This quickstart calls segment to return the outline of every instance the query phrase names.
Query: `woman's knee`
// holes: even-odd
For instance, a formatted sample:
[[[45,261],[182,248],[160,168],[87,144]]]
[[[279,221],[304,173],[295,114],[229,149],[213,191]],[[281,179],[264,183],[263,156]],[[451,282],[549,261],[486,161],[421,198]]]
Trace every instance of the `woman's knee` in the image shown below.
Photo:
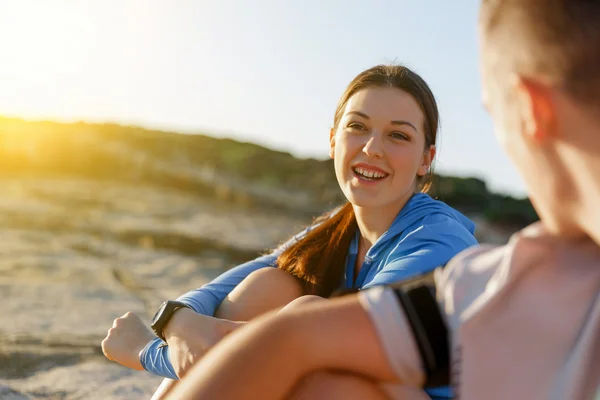
[[[295,277],[289,273],[278,268],[270,267],[265,267],[252,272],[242,282],[250,282],[255,284],[272,285],[287,285],[296,287],[300,290],[300,286]]]
[[[268,267],[257,270],[248,275],[235,290],[239,289],[251,292],[254,295],[262,296],[266,294],[279,294],[280,297],[289,301],[297,298],[302,295],[302,289],[296,278],[287,272],[277,268]]]
[[[326,301],[326,299],[315,295],[304,295],[293,300],[280,310],[279,312],[294,310],[307,304],[312,304],[317,302]]]
[[[280,269],[271,267],[260,269],[251,273],[229,294],[219,307],[215,315],[216,317],[242,321],[246,321],[255,317],[265,312],[283,307],[298,297],[303,293],[300,285],[292,275]]]

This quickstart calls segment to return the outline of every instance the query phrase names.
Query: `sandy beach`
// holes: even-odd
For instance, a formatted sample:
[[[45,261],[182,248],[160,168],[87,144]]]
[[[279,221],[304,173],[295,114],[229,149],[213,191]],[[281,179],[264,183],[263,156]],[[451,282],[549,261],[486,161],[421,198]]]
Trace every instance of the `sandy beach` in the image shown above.
[[[150,397],[162,379],[148,373],[129,370],[105,359],[101,352],[100,343],[113,320],[128,311],[133,311],[148,321],[160,303],[201,285],[231,267],[275,246],[310,221],[303,218],[265,209],[248,209],[157,186],[137,186],[121,183],[72,179],[1,179],[0,216],[0,297],[4,300],[0,315],[0,399],[141,399]]]

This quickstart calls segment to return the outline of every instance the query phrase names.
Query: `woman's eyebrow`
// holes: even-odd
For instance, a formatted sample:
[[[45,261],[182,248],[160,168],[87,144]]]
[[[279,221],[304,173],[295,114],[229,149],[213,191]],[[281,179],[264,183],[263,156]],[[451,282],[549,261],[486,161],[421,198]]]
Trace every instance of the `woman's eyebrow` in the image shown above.
[[[408,126],[412,127],[415,131],[416,132],[418,132],[417,128],[411,122],[404,120],[394,120],[390,122],[390,123],[394,125],[404,126]],[[369,116],[359,111],[350,111],[346,113],[346,115],[353,114],[357,115],[364,118],[365,119],[369,120],[370,118]]]
[[[396,125],[406,125],[411,127],[416,131],[414,132],[418,132],[417,128],[411,123],[409,121],[403,120],[394,120],[396,121],[391,121],[391,124]]]
[[[346,113],[346,115],[353,114],[360,116],[368,120],[369,118],[370,120],[369,116],[361,112],[357,111],[350,111]]]

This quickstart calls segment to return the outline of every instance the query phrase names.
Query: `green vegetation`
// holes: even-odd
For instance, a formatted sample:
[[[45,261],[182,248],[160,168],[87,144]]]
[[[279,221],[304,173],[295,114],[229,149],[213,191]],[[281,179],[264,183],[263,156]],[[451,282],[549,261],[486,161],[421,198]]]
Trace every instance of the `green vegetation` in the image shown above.
[[[490,192],[484,181],[476,178],[463,178],[448,176],[436,176],[430,194],[434,197],[440,199],[466,213],[481,213],[489,222],[510,227],[522,227],[536,221],[538,217],[530,202],[527,198],[515,198],[507,195]]]
[[[0,176],[66,176],[93,179],[123,180],[134,183],[155,184],[219,198],[223,200],[240,202],[248,205],[284,208],[303,213],[320,212],[344,201],[336,181],[331,160],[298,159],[288,153],[271,150],[254,144],[238,142],[230,139],[219,139],[204,135],[186,135],[111,124],[89,124],[85,123],[63,124],[52,122],[28,122],[17,119],[0,118]],[[536,220],[537,216],[528,200],[489,192],[484,181],[474,178],[435,176],[432,195],[465,212],[482,215],[491,222],[509,226],[523,226]]]

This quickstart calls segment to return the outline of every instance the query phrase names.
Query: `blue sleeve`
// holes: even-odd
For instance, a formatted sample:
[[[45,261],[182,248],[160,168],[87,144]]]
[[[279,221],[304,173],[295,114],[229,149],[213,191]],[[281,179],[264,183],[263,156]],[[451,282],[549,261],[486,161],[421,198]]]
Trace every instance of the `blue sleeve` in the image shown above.
[[[224,273],[212,281],[200,288],[188,292],[177,299],[190,307],[199,314],[213,316],[220,304],[235,287],[241,282],[251,273],[261,268],[274,267],[279,251],[271,254],[263,256],[251,261],[233,268]]]
[[[385,284],[389,284],[433,271],[437,267],[445,265],[448,261],[460,252],[472,246],[477,245],[477,241],[469,231],[454,221],[448,220],[437,223],[423,226],[408,235],[398,243],[384,264],[374,276],[363,284],[362,289]]]
[[[230,292],[244,279],[252,272],[262,268],[274,266],[279,251],[272,254],[260,257],[254,260],[238,266],[231,269],[221,275],[214,280],[200,288],[191,291],[179,297],[178,300],[186,304],[199,314],[213,316],[217,308]],[[156,338],[148,344],[141,353],[140,360],[143,367],[147,371],[157,375],[173,379],[178,379],[168,357],[168,347],[164,345],[161,339]]]
[[[221,303],[234,288],[251,273],[262,268],[275,266],[277,257],[290,245],[306,234],[308,229],[296,235],[271,254],[262,256],[254,260],[230,269],[209,283],[198,289],[193,290],[181,296],[177,300],[186,304],[199,314],[213,316],[216,310]],[[172,379],[178,379],[168,356],[168,348],[159,338],[155,338],[143,349],[140,355],[141,364],[144,369],[154,374]]]

